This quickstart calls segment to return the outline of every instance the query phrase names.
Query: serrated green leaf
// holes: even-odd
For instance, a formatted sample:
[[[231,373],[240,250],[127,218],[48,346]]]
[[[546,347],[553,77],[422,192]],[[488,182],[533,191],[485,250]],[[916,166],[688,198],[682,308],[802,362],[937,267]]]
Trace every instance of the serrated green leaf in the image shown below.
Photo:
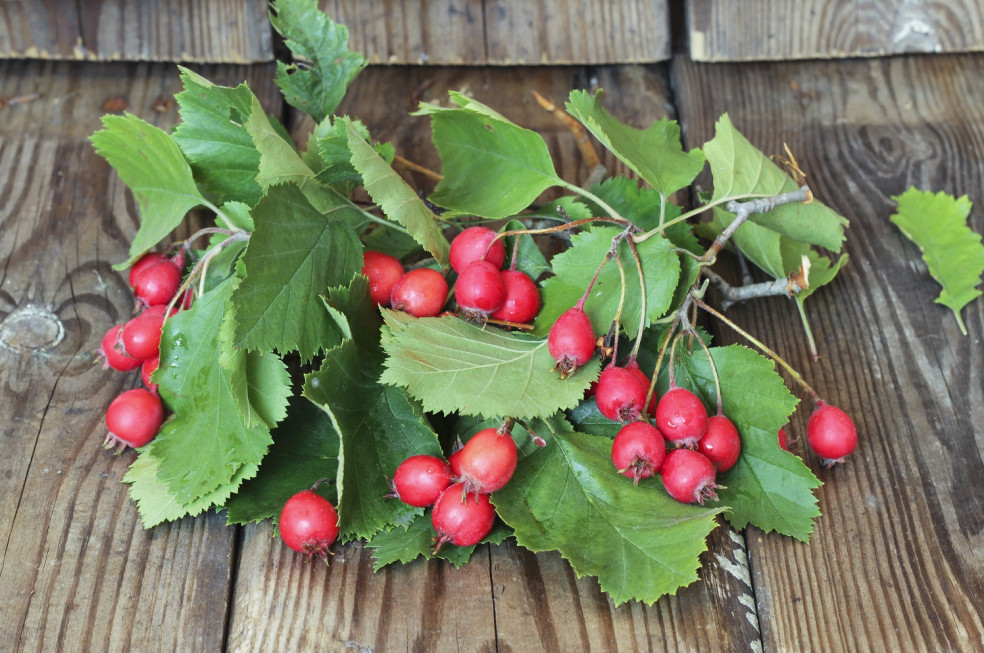
[[[798,184],[736,130],[727,113],[716,122],[714,138],[703,146],[704,152],[710,165],[713,181],[712,201],[748,194],[770,196],[797,190]],[[815,199],[809,203],[793,203],[780,206],[768,212],[751,216],[751,221],[800,242],[809,243],[837,252],[841,249],[848,221]]]
[[[251,102],[249,117],[244,126],[254,146],[259,154],[257,170],[255,176],[256,181],[264,191],[275,185],[291,183],[303,188],[306,183],[313,180],[315,174],[303,161],[293,145],[279,130],[275,129],[261,107],[257,98],[253,97]]]
[[[444,236],[437,218],[420,197],[364,139],[355,125],[348,122],[348,145],[351,152],[351,163],[361,176],[367,192],[388,218],[404,226],[413,238],[442,265],[447,263],[450,244]]]
[[[611,462],[611,442],[609,438],[576,433],[555,436],[548,446],[520,461],[510,483],[491,497],[498,513],[506,523],[514,528],[517,543],[534,551],[556,550],[569,561],[577,574],[597,576],[602,590],[610,595],[616,605],[632,600],[650,603],[696,580],[700,554],[706,550],[706,536],[717,525],[714,517],[723,508],[686,505],[671,499],[654,479],[646,479],[637,486],[616,471]]]
[[[684,152],[680,138],[680,128],[677,122],[665,118],[655,122],[645,129],[636,129],[621,122],[601,106],[602,91],[597,91],[593,94],[583,90],[574,90],[566,106],[568,112],[582,123],[604,145],[659,193],[666,197],[690,185],[704,167],[705,159],[700,149]]]
[[[619,228],[595,227],[571,237],[571,248],[553,257],[551,264],[555,276],[549,278],[542,285],[543,306],[534,324],[534,333],[546,334],[558,317],[580,299],[611,246],[612,239],[620,233]],[[674,245],[658,234],[636,245],[644,272],[647,323],[664,315],[671,306],[681,270],[679,257],[674,251]],[[606,333],[617,311],[621,295],[622,282],[616,262],[610,261],[600,273],[584,306],[597,334]],[[630,338],[634,338],[639,329],[642,306],[640,299],[642,295],[637,269],[627,243],[621,242],[618,251],[625,273],[626,291],[620,324]]]
[[[247,276],[232,295],[236,309],[236,347],[287,352],[295,349],[307,361],[323,348],[338,344],[340,335],[334,323],[316,298],[330,287],[347,284],[362,267],[362,247],[354,233],[344,223],[328,219],[313,207],[297,187],[289,185],[272,187],[253,211],[255,230],[243,258]]]
[[[107,160],[134,195],[139,207],[141,220],[140,225],[131,242],[128,259],[113,269],[122,269],[131,266],[137,258],[156,245],[181,223],[186,213],[205,201],[198,189],[190,167],[179,148],[167,133],[131,114],[122,116],[108,115],[102,117],[103,128],[92,135],[91,140],[97,153]]]
[[[387,355],[382,382],[406,388],[409,394],[421,401],[426,411],[490,417],[512,417],[523,420],[538,417],[546,417],[577,404],[588,386],[598,375],[598,361],[593,360],[566,379],[560,379],[544,339],[503,331],[492,326],[480,327],[453,316],[417,319],[395,311],[383,310],[387,330],[382,343]]]
[[[906,237],[919,247],[931,275],[943,288],[935,301],[951,309],[963,334],[967,335],[967,328],[961,316],[962,309],[983,293],[979,288],[984,270],[984,248],[981,235],[971,230],[967,223],[972,206],[967,196],[956,198],[943,192],[933,193],[909,188],[902,195],[891,198],[898,203],[898,211],[889,218]]]
[[[373,550],[374,571],[378,571],[387,565],[396,562],[406,564],[420,557],[429,558],[437,557],[445,559],[458,568],[467,563],[475,549],[475,545],[463,547],[446,545],[434,556],[431,552],[436,535],[429,514],[425,515],[417,515],[406,527],[395,527],[377,533],[366,545]]]
[[[457,108],[446,108],[423,103],[416,115],[430,115],[432,122],[432,137],[442,159],[442,178],[429,199],[436,204],[454,211],[490,218],[502,218],[516,214],[528,206],[545,190],[563,182],[557,177],[548,148],[540,135],[511,123],[481,103],[453,93],[451,98],[461,106]]]
[[[362,55],[348,50],[348,28],[336,23],[318,9],[318,3],[313,0],[276,0],[271,4],[270,23],[284,38],[286,45],[301,63],[286,64],[278,61],[276,81],[288,103],[311,116],[318,124],[333,112],[344,96],[348,86],[367,63]]]

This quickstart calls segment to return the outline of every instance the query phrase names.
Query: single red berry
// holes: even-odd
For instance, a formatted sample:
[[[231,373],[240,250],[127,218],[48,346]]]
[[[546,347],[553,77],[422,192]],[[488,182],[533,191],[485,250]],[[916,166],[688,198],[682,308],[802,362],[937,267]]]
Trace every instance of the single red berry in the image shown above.
[[[788,451],[788,435],[783,426],[779,430],[777,435],[780,448],[784,450]]]
[[[640,479],[649,477],[658,472],[663,465],[666,455],[666,445],[665,440],[657,428],[646,422],[636,421],[623,426],[614,438],[612,449],[612,460],[617,470],[626,477],[632,478],[636,485]]]
[[[364,264],[362,268],[362,274],[368,277],[370,286],[370,297],[375,304],[382,306],[389,306],[393,287],[405,273],[404,266],[397,258],[381,252],[366,249],[364,253]]]
[[[391,306],[397,310],[401,310],[417,317],[433,317],[439,315],[446,301],[448,293],[448,285],[443,276],[435,270],[428,268],[416,268],[405,273],[394,285],[391,294]]]
[[[440,495],[451,483],[452,474],[451,469],[447,462],[437,457],[429,455],[414,455],[404,460],[396,469],[391,485],[395,497],[407,504],[416,507],[426,507],[432,505]]]
[[[101,354],[104,361],[103,368],[110,368],[120,371],[130,371],[135,369],[141,365],[141,360],[129,356],[124,349],[120,334],[124,324],[112,326],[105,334],[101,342]]]
[[[289,548],[307,555],[309,559],[315,556],[325,559],[329,552],[329,548],[337,538],[339,532],[337,511],[330,501],[310,490],[304,490],[293,495],[285,504],[280,515],[278,525],[280,536]]]
[[[116,447],[119,452],[127,446],[137,448],[146,445],[158,434],[163,417],[163,407],[159,396],[142,388],[136,388],[122,393],[113,400],[107,409],[105,421],[109,432],[104,442],[104,448]]]
[[[619,422],[631,422],[638,419],[645,404],[646,395],[648,391],[648,385],[634,373],[625,368],[609,364],[602,372],[599,378],[595,393],[595,397],[599,411],[608,419]]]
[[[134,293],[144,305],[149,306],[168,304],[175,295],[181,283],[181,269],[169,259],[151,264],[141,271],[135,278],[133,286]]]
[[[452,480],[456,481],[460,480],[461,472],[461,454],[463,449],[463,445],[460,445],[460,439],[459,441],[459,447],[449,455],[447,460],[452,473]]]
[[[673,387],[661,397],[656,407],[655,423],[668,441],[674,444],[693,449],[706,430],[708,418],[706,408],[701,400],[693,392],[681,387]]]
[[[460,274],[472,261],[483,259],[500,269],[505,259],[505,250],[502,238],[494,241],[497,233],[487,227],[474,226],[464,230],[452,240],[449,252],[449,262],[454,271]]]
[[[485,316],[499,309],[505,298],[505,288],[498,268],[485,260],[477,260],[470,263],[459,275],[455,285],[455,298],[460,308],[468,315],[478,317]]]
[[[460,470],[459,477],[469,492],[487,494],[502,488],[510,479],[518,462],[518,452],[515,442],[509,433],[505,433],[493,428],[488,428],[479,431],[467,441],[461,451],[458,463]]]
[[[533,280],[523,272],[516,270],[503,270],[500,274],[505,291],[505,297],[499,309],[492,313],[491,318],[516,323],[524,323],[532,321],[538,315],[541,305],[541,300],[538,288]]]
[[[697,451],[705,455],[714,465],[718,472],[724,472],[732,468],[739,458],[741,447],[741,442],[739,434],[733,423],[726,417],[722,415],[716,415],[708,418],[705,432],[697,444]]]
[[[161,252],[150,251],[144,254],[136,261],[130,269],[128,277],[128,281],[131,288],[135,286],[137,276],[148,267],[154,264],[168,259],[167,255]]]
[[[856,427],[852,419],[841,409],[819,401],[809,419],[807,430],[807,439],[810,447],[828,468],[843,461],[845,457],[854,451],[858,442]]]
[[[462,483],[455,483],[447,488],[436,501],[431,513],[432,524],[437,535],[432,553],[436,554],[447,542],[459,546],[469,546],[477,544],[491,531],[495,518],[495,511],[487,494],[466,493]]]
[[[152,374],[159,368],[159,356],[155,356],[155,357],[144,360],[141,366],[141,378],[144,385],[150,392],[157,393],[158,389],[158,384],[153,382],[151,379]]]
[[[156,306],[149,308],[125,323],[121,332],[121,338],[125,352],[132,357],[141,361],[158,356],[160,343],[164,321],[163,306]],[[162,310],[152,310],[158,308]]]
[[[681,448],[670,451],[667,455],[660,473],[662,483],[669,494],[677,500],[686,503],[698,503],[702,505],[707,500],[718,500],[715,490],[719,487],[715,482],[715,471],[713,463],[702,454],[690,449]]]
[[[576,369],[586,364],[593,355],[595,350],[595,335],[590,320],[582,308],[575,306],[561,314],[551,328],[548,337],[548,351],[557,363],[556,367],[560,370],[562,378],[574,373]]]

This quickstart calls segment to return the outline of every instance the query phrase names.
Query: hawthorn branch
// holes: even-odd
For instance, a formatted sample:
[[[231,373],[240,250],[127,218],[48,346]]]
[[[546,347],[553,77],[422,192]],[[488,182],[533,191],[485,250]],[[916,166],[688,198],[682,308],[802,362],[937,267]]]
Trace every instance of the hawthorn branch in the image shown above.
[[[721,310],[726,310],[734,304],[751,299],[765,297],[783,295],[791,298],[803,290],[799,283],[789,278],[737,286],[732,286],[720,276],[707,268],[703,268],[703,273],[714,287],[718,290],[722,297],[720,304]]]
[[[774,209],[779,206],[795,202],[808,202],[812,196],[807,186],[803,186],[795,191],[784,193],[770,197],[754,199],[740,202],[733,199],[725,204],[725,208],[730,212],[734,213],[736,217],[717,237],[701,259],[704,263],[713,263],[720,252],[731,238],[735,232],[751,215],[765,213]]]

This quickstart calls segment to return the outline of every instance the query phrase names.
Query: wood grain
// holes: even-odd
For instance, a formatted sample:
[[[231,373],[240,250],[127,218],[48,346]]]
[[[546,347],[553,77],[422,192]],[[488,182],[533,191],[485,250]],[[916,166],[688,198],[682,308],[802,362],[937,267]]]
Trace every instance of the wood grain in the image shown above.
[[[933,301],[939,289],[927,274],[917,249],[887,220],[895,208],[891,198],[910,186],[980,199],[984,168],[975,154],[984,144],[982,89],[976,81],[982,56],[941,56],[830,63],[703,65],[680,59],[674,66],[681,113],[687,117],[688,146],[698,145],[711,137],[714,119],[727,110],[738,128],[765,152],[777,152],[788,142],[818,198],[852,220],[846,248],[852,261],[832,284],[806,302],[822,358],[811,361],[793,306],[781,299],[733,308],[732,318],[764,339],[807,377],[824,398],[850,412],[857,422],[862,444],[847,465],[826,470],[805,450],[806,404],[795,414],[791,434],[800,438],[797,448],[825,484],[818,492],[822,512],[809,547],[750,529],[750,554],[766,650],[976,650],[984,644],[984,616],[978,598],[984,591],[984,492],[976,481],[984,471],[984,441],[978,428],[984,400],[980,337],[984,308],[979,301],[964,311],[972,336],[962,336],[951,314]],[[984,226],[978,211],[970,221],[977,232]]]
[[[170,65],[4,62],[2,68],[0,94],[15,97],[39,94],[37,101],[4,107],[0,141],[0,172],[5,200],[0,213],[0,343],[0,411],[5,417],[0,432],[6,452],[0,463],[0,539],[4,544],[0,561],[0,639],[14,650],[216,650],[221,644],[229,597],[234,534],[217,515],[203,516],[145,531],[121,481],[133,453],[116,456],[102,449],[105,406],[122,390],[140,384],[137,376],[102,370],[96,353],[105,330],[129,317],[134,304],[124,276],[110,266],[123,259],[137,224],[133,199],[86,139],[98,128],[106,98],[125,98],[128,110],[164,128],[177,122],[175,107],[158,112],[160,97],[170,97],[179,89],[177,71]],[[209,71],[219,83],[254,74],[244,69],[217,68]]]
[[[776,0],[761,0],[754,2],[733,2],[726,0],[689,0],[686,5],[691,58],[696,61],[727,61],[769,59],[838,58],[860,56],[877,56],[913,52],[949,52],[984,50],[984,6],[971,0],[912,0],[901,3],[888,0],[853,0],[849,2],[814,0],[792,3]]]

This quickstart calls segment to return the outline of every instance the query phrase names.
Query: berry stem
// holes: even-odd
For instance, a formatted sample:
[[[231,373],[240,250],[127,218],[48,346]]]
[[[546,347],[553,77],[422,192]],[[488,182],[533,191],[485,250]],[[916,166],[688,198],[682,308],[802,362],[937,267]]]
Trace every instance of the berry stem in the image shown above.
[[[723,416],[723,404],[721,388],[718,372],[710,351],[695,329],[691,328],[691,333],[706,353],[712,373],[715,385],[717,400],[717,416]]]
[[[648,406],[655,392],[655,387],[664,356],[668,345],[673,334],[679,322],[679,315],[678,313],[668,328],[666,335],[661,343],[655,366],[645,400],[643,406]]]
[[[637,336],[630,355],[635,358],[639,352],[646,323],[647,315],[647,295],[644,272],[639,254],[636,245],[631,238],[625,238],[628,244],[635,264],[639,279],[640,289],[640,316]]]

